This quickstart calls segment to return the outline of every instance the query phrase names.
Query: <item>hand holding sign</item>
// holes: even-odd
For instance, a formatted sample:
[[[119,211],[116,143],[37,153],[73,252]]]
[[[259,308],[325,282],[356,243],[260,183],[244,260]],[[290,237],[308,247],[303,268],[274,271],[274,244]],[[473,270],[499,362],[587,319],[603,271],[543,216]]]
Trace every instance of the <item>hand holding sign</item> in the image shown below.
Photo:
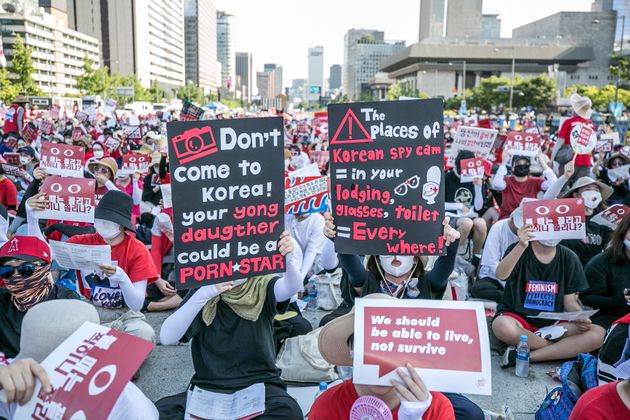
[[[574,239],[583,239],[586,235],[586,222],[584,201],[580,198],[565,198],[567,199],[545,200],[534,200],[523,203],[523,219],[525,224],[534,226],[535,240]]]
[[[503,148],[510,150],[513,155],[526,156],[534,157],[540,152],[540,134],[515,132],[510,130],[507,134],[507,138]]]
[[[484,175],[484,166],[482,158],[474,158],[470,159],[462,159],[460,163],[460,179],[463,183],[467,182],[471,182],[476,179],[481,179]]]
[[[35,380],[39,380],[44,391],[47,395],[52,392],[52,386],[46,372],[37,362],[32,359],[19,359],[7,366],[0,366],[0,401],[7,403],[16,403],[23,405],[29,402],[33,395],[36,384]],[[3,399],[2,390],[5,394]]]
[[[597,136],[595,130],[586,124],[579,123],[574,125],[570,133],[570,139],[571,145],[575,153],[582,154],[590,154],[597,144]]]

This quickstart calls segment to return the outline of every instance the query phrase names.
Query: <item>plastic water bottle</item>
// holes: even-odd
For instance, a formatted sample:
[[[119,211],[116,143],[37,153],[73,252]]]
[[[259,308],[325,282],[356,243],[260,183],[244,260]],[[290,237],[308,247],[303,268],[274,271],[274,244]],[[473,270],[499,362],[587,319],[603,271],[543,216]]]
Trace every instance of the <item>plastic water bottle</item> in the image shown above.
[[[515,372],[516,376],[526,378],[524,377],[528,377],[529,370],[530,352],[528,344],[528,337],[525,335],[521,335],[519,344],[516,351],[516,363]]]
[[[318,307],[317,289],[316,276],[312,276],[308,282],[308,289],[307,287],[308,293],[309,303],[307,309],[312,311],[316,311]]]
[[[320,382],[318,391],[316,394],[314,399],[316,399],[323,393],[327,390],[328,384],[325,382]]]

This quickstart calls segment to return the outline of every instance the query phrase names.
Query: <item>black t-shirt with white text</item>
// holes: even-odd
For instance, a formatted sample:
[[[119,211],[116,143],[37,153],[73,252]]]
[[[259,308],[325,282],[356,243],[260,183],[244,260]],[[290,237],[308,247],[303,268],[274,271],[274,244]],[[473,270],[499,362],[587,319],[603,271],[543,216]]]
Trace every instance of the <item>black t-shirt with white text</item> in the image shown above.
[[[542,312],[564,312],[564,296],[586,290],[588,286],[580,260],[571,250],[560,245],[556,247],[556,254],[550,263],[544,264],[538,260],[530,244],[525,251],[508,277],[502,299],[497,309],[497,313],[508,312],[517,314],[534,326],[542,326],[550,323],[546,321],[527,317]],[[509,254],[517,243],[508,248],[505,255]]]
[[[445,202],[456,203],[460,203],[472,210],[474,206],[475,185],[471,182],[461,182],[461,179],[451,170],[445,173]]]

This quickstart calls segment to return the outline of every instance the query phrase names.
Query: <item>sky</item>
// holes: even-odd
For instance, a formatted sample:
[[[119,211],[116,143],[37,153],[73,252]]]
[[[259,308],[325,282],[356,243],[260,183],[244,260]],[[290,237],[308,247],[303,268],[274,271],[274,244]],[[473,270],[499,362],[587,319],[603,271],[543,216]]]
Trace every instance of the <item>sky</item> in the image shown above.
[[[235,52],[252,52],[255,71],[262,71],[263,63],[277,63],[283,66],[284,87],[290,86],[293,78],[307,78],[307,59],[308,47],[324,46],[324,77],[328,79],[329,67],[333,64],[343,64],[343,41],[345,32],[352,28],[377,29],[385,32],[385,38],[391,40],[405,40],[408,46],[417,41],[419,20],[419,0],[215,0],[217,9],[233,14],[233,39]],[[502,20],[501,37],[510,37],[512,29],[560,11],[589,11],[593,0],[528,0],[524,2],[515,0],[483,0],[483,14],[499,14]]]

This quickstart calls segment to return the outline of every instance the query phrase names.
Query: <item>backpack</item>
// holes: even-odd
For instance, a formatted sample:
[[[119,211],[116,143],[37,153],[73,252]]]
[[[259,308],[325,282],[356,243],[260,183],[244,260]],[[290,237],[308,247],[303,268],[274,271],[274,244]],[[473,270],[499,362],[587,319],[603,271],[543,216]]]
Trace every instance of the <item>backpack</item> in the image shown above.
[[[597,371],[597,360],[593,355],[579,353],[577,361],[563,362],[559,375],[561,380],[562,386],[554,388],[548,393],[535,414],[535,420],[563,420],[568,419],[579,397],[587,391],[598,386]]]

